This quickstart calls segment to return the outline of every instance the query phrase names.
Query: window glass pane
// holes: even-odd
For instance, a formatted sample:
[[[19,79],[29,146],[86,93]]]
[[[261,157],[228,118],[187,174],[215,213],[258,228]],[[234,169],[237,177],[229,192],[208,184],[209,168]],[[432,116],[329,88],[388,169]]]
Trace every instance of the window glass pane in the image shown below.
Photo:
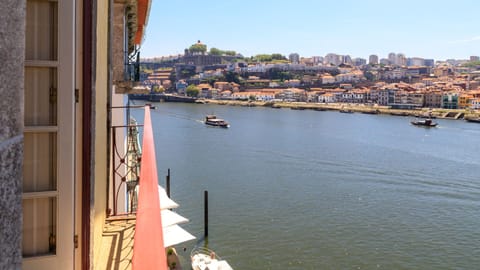
[[[23,200],[23,216],[22,251],[23,257],[27,257],[43,255],[52,255],[56,253],[56,243],[55,239],[56,235],[56,227],[57,219],[56,215],[57,207],[55,198],[42,198],[38,199],[27,199]]]
[[[56,68],[47,68],[29,67],[25,69],[25,100],[24,104],[25,112],[25,126],[40,126],[57,125],[57,75]]]
[[[56,133],[25,133],[24,142],[24,162],[23,173],[24,177],[23,184],[23,192],[35,192],[56,190]]]
[[[57,34],[58,28],[57,19],[57,3],[52,1],[40,0],[31,1],[27,1],[26,42],[26,49],[25,56],[26,60],[57,60]]]

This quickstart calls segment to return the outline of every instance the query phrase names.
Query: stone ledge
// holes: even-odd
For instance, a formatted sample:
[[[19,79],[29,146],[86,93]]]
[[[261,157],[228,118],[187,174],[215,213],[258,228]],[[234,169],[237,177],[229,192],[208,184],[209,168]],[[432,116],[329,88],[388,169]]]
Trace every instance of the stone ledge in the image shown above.
[[[115,93],[118,94],[147,94],[150,92],[150,88],[142,85],[140,82],[126,81],[116,81],[115,83],[114,81]]]

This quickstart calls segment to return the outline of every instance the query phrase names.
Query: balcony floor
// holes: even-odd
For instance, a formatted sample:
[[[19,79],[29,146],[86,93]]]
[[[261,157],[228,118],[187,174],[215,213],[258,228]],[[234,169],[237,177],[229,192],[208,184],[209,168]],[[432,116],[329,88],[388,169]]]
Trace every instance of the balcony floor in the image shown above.
[[[108,270],[113,269],[117,270],[131,269],[132,263],[134,236],[136,221],[135,215],[130,215],[119,218],[110,218],[106,220],[102,236],[102,243],[101,252],[97,258],[95,269],[106,269]]]
[[[134,238],[136,222],[136,215],[129,215],[127,216],[108,218],[105,222],[104,229],[102,235],[102,243],[101,252],[97,258],[95,269],[118,270],[128,270],[132,268],[132,262]],[[175,270],[182,270],[176,250],[173,248],[173,254],[168,256],[168,264],[171,265],[172,261],[176,263]]]

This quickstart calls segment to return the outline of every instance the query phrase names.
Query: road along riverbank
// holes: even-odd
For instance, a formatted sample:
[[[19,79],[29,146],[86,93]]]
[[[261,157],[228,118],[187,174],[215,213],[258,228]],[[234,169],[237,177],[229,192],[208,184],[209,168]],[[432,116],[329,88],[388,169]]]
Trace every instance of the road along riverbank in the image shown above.
[[[425,108],[415,110],[399,109],[393,109],[389,106],[382,106],[375,104],[364,104],[342,103],[318,103],[296,102],[274,102],[252,101],[226,100],[203,99],[201,100],[197,100],[197,103],[250,107],[259,106],[275,108],[281,108],[299,110],[305,110],[305,109],[322,111],[323,110],[330,110],[345,111],[369,114],[386,114],[398,116],[429,117],[447,119],[457,119],[480,118],[480,110],[460,109]]]

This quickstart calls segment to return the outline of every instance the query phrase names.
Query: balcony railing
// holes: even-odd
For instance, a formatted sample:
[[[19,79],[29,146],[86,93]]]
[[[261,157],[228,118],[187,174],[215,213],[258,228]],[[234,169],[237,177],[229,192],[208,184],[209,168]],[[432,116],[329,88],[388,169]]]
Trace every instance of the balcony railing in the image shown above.
[[[137,82],[140,81],[140,51],[137,51],[133,53],[129,56],[127,54],[125,58],[126,60],[124,72],[124,80],[127,81]]]
[[[125,54],[125,60],[123,63],[123,68],[119,70],[114,70],[114,78],[117,78],[114,82],[115,86],[115,92],[119,94],[145,94],[150,92],[150,87],[143,85],[141,81],[140,68],[140,52],[136,51],[130,55]],[[123,72],[123,75],[121,74],[116,75],[116,72]],[[117,77],[120,76],[120,78]]]
[[[142,161],[142,153],[139,135],[140,129],[145,125],[137,124],[136,120],[130,117],[130,109],[135,108],[154,108],[150,104],[144,105],[132,105],[128,104],[127,106],[116,106],[110,107],[110,110],[119,109],[126,109],[127,119],[130,119],[128,125],[113,125],[110,127],[112,140],[112,149],[110,157],[112,170],[107,201],[109,208],[107,212],[107,217],[116,216],[121,216],[135,213],[137,208],[137,198],[140,175],[140,169]]]
[[[112,126],[112,143],[113,147],[112,152],[112,166],[113,170],[111,192],[109,193],[114,195],[110,200],[113,208],[107,213],[114,216],[134,213],[136,211],[137,203],[137,194],[136,190],[139,182],[141,158],[141,150],[139,140],[139,128],[144,126],[142,125],[138,125],[133,118],[130,121],[129,125],[117,126]],[[121,142],[116,134],[121,130],[126,132],[126,145],[123,136],[121,136]],[[120,205],[120,202],[125,202],[125,205]]]

